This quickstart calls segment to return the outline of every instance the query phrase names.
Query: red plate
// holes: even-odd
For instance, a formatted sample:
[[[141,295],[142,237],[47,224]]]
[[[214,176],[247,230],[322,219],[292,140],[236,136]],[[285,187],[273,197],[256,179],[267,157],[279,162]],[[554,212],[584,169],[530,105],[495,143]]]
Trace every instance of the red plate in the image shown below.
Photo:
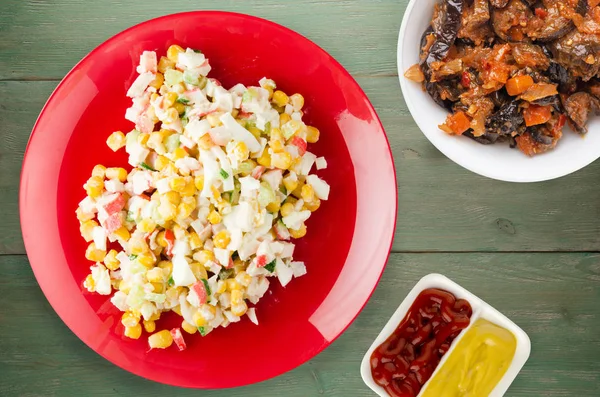
[[[34,128],[25,156],[20,189],[20,215],[25,244],[31,265],[42,290],[57,313],[78,337],[99,354],[126,370],[155,381],[183,387],[218,388],[241,386],[274,377],[296,367],[318,354],[345,330],[364,306],[382,274],[389,252],[395,227],[397,194],[393,160],[384,130],[369,100],[347,71],[322,49],[302,36],[276,24],[250,16],[220,12],[191,12],[162,17],[133,27],[115,36],[90,53],[61,82],[44,107]],[[207,55],[213,68],[211,76],[220,79],[227,88],[238,82],[255,86],[264,75],[273,78],[286,93],[302,92],[306,101],[305,121],[320,128],[321,140],[308,148],[318,155],[327,156],[328,168],[318,173],[331,184],[331,197],[308,222],[308,235],[298,243],[295,258],[306,262],[309,273],[283,288],[274,279],[271,290],[256,307],[260,325],[255,326],[246,319],[225,329],[218,329],[205,337],[187,335],[188,349],[182,353],[173,347],[163,351],[147,351],[146,335],[136,341],[124,338],[119,313],[107,297],[84,292],[82,284],[91,264],[84,257],[86,245],[79,233],[75,210],[85,194],[82,188],[94,165],[126,166],[125,153],[114,154],[104,143],[113,130],[130,131],[134,126],[123,118],[130,101],[124,94],[136,76],[135,69],[142,50],[155,50],[163,55],[171,43],[200,49]],[[174,325],[173,317],[159,321],[158,328]]]

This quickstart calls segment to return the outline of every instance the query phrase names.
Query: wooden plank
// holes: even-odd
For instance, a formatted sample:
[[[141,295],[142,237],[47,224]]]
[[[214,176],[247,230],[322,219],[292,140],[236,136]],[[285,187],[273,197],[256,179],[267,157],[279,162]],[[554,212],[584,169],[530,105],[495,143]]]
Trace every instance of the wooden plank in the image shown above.
[[[0,30],[4,34],[0,46],[0,79],[60,79],[83,57],[99,44],[121,31],[140,22],[163,15],[186,11],[215,9],[245,13],[268,19],[293,29],[319,44],[355,74],[388,75],[396,73],[395,51],[400,23],[408,0],[371,0],[349,1],[327,0],[323,1],[305,0],[286,1],[274,0],[250,0],[244,1],[222,0],[217,3],[210,0],[163,0],[159,2],[121,1],[82,2],[77,0],[42,1],[38,0],[3,0],[3,11],[0,15]],[[356,35],[358,26],[361,33]]]
[[[532,357],[506,396],[595,396],[600,385],[600,334],[596,331],[600,325],[600,314],[597,307],[600,255],[580,253],[564,254],[535,254],[467,253],[463,254],[393,254],[378,288],[362,313],[349,329],[329,348],[308,363],[282,376],[263,383],[233,390],[201,392],[202,396],[311,396],[316,395],[339,396],[372,396],[360,378],[358,367],[363,354],[397,306],[419,278],[431,272],[444,273],[499,309],[524,328],[533,341]],[[0,313],[0,395],[13,396],[38,395],[42,389],[44,395],[78,395],[84,386],[85,395],[144,395],[153,396],[176,395],[198,395],[196,391],[171,388],[138,378],[105,361],[80,342],[57,317],[38,288],[25,256],[1,256],[0,261],[0,294],[3,298]]]
[[[600,196],[600,186],[597,182],[600,166],[597,162],[570,176],[553,181],[533,184],[511,184],[486,179],[461,168],[446,158],[429,143],[412,120],[400,96],[397,78],[358,78],[359,82],[372,100],[386,128],[395,158],[398,178],[399,208],[394,251],[600,251],[600,238],[599,207],[593,198]],[[0,138],[4,144],[0,146],[0,217],[4,221],[0,226],[0,253],[23,254],[24,250],[19,229],[17,198],[21,160],[30,132],[38,113],[57,82],[0,82]]]

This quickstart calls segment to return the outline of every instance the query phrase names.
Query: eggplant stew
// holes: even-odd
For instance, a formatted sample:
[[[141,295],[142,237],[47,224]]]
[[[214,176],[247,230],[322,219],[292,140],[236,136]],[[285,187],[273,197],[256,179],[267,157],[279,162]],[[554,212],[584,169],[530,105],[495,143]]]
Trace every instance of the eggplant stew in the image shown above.
[[[600,113],[600,0],[443,0],[434,7],[432,21],[423,34],[420,47],[419,63],[409,68],[404,75],[409,79],[421,83],[435,102],[451,113],[439,128],[451,135],[463,135],[483,144],[506,142],[530,156],[553,149],[562,136],[563,126],[568,122],[572,129],[581,135],[587,133],[587,121],[590,114]]]

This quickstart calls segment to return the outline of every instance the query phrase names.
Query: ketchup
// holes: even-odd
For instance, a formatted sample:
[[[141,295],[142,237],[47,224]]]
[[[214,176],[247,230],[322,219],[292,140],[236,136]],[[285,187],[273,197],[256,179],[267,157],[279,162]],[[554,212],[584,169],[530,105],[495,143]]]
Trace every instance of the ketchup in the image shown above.
[[[383,387],[391,397],[414,397],[418,395],[422,387],[431,376],[443,356],[448,350],[452,342],[462,330],[468,327],[472,313],[472,308],[466,300],[458,299],[449,292],[438,289],[428,289],[421,292],[396,330],[372,353],[370,362],[373,379],[379,385]]]

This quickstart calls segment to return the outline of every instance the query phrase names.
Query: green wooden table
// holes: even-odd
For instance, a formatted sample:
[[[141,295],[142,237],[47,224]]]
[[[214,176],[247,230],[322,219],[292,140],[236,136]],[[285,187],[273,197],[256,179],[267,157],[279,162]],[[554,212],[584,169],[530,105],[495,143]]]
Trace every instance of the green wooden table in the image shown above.
[[[164,0],[160,1],[124,0],[2,0],[0,15],[0,263],[0,396],[198,395],[207,396],[371,396],[370,390],[362,383],[358,369],[362,355],[414,283],[428,272],[442,272],[477,294],[513,319],[530,335],[533,347],[531,358],[507,394],[511,396],[600,396],[600,182],[600,161],[573,175],[551,182],[521,185],[489,180],[466,171],[445,158],[425,138],[410,117],[400,91],[395,62],[397,36],[407,0]],[[178,389],[145,381],[118,368],[91,351],[61,322],[44,297],[35,280],[26,257],[19,226],[18,207],[19,174],[24,150],[33,124],[47,97],[71,67],[97,45],[125,28],[144,20],[172,12],[211,8],[248,13],[278,22],[312,39],[340,61],[350,71],[370,97],[385,126],[393,150],[398,177],[399,208],[395,242],[385,273],[372,299],[352,326],[329,348],[308,363],[278,378],[248,387],[223,391],[198,391]]]

